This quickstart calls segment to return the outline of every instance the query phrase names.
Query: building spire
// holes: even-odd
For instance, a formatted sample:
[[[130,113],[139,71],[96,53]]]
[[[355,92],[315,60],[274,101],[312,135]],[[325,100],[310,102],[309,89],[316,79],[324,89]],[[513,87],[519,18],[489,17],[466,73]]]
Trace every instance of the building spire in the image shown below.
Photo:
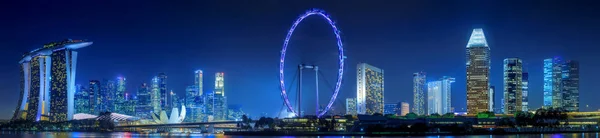
[[[475,28],[472,33],[468,42],[467,47],[488,47],[487,40],[486,42],[485,36],[483,32],[482,28]]]

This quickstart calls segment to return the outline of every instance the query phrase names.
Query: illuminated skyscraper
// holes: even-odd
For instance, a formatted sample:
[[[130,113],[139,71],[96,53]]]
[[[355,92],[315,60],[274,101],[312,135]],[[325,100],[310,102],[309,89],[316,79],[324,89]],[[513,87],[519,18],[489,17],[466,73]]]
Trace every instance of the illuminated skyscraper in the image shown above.
[[[454,83],[455,82],[455,78],[447,77],[449,76],[444,76],[444,77],[440,79],[441,83],[441,100],[442,104],[441,109],[442,107],[442,113],[439,114],[451,113],[451,95],[452,91],[451,87],[453,82]]]
[[[413,112],[419,115],[425,115],[426,113],[425,101],[426,102],[425,96],[425,92],[423,92],[427,89],[426,86],[426,76],[425,72],[418,72],[413,74],[413,107],[412,112]]]
[[[467,59],[466,63],[467,101],[467,114],[476,114],[480,112],[490,111],[489,107],[489,82],[490,72],[489,72],[491,68],[490,63],[490,49],[488,46],[483,30],[481,28],[477,28],[473,30],[473,31],[466,47]]]
[[[75,104],[75,113],[90,113],[90,102],[89,104],[90,99],[88,91],[82,86],[78,84],[79,85],[76,85]]]
[[[401,104],[401,114],[399,115],[403,116],[407,116],[405,115],[408,114],[410,111],[409,103],[403,102]]]
[[[522,89],[523,91],[522,82],[522,71],[523,65],[521,60],[517,58],[508,58],[504,60],[504,107],[504,114],[513,114],[523,109],[522,105],[523,101],[523,96]]]
[[[167,75],[164,73],[159,73],[157,77],[158,89],[159,90],[158,92],[160,96],[160,107],[165,110],[170,111],[171,107],[170,105],[171,103],[170,95],[168,91],[167,90]]]
[[[357,114],[356,103],[356,99],[354,98],[347,98],[346,101],[346,114],[349,115],[355,115]]]
[[[126,87],[126,78],[122,77],[117,77],[116,81],[116,90],[114,103],[114,107],[113,111],[119,113],[125,113],[125,106],[127,106],[126,101],[125,95]],[[131,115],[133,114],[129,114],[127,115]]]
[[[441,97],[443,96],[442,91],[442,82],[440,81],[433,81],[427,83],[427,113],[428,115],[436,113],[439,114],[444,114],[444,112],[442,106],[443,102],[442,101],[443,98]]]
[[[526,112],[529,111],[528,105],[529,107],[528,100],[528,84],[529,80],[528,77],[529,77],[528,73],[524,72],[522,75],[522,111]]]
[[[225,120],[227,116],[227,99],[225,95],[224,94],[224,73],[222,72],[217,72],[215,75],[215,86],[213,100],[213,115],[215,120]]]
[[[32,121],[49,120],[47,121],[57,122],[71,120],[75,111],[75,93],[76,89],[74,84],[76,72],[77,54],[74,50],[91,45],[93,43],[80,40],[73,40],[70,39],[62,41],[45,44],[42,48],[37,49],[25,54],[20,61],[21,69],[21,92],[17,108],[12,119],[23,119]]]
[[[197,87],[197,93],[199,93],[195,95],[202,96],[203,94],[203,71],[201,70],[196,70],[195,73],[195,84]]]
[[[544,62],[544,104],[543,104],[545,108],[552,107],[557,108],[562,107],[562,100],[563,98],[560,87],[562,76],[562,67],[561,62],[562,60],[558,57],[554,58],[545,59]]]
[[[579,63],[576,61],[571,60],[567,60],[562,67],[562,71],[561,90],[563,94],[563,108],[568,111],[573,112],[578,112],[579,110]]]
[[[159,81],[158,77],[154,77],[151,81],[150,92],[151,100],[151,104],[153,108],[154,113],[160,113],[160,112],[162,109],[161,102],[162,98],[161,97],[159,85]]]
[[[116,112],[114,111],[115,107],[115,103],[117,87],[117,83],[112,79],[104,79],[102,85],[100,86],[102,86],[100,90],[101,96],[99,100],[99,104],[97,107],[97,113],[109,111],[112,112]]]
[[[124,101],[122,105],[122,109],[121,111],[123,114],[130,115],[132,116],[136,114],[135,109],[137,102],[137,98],[132,98],[134,97],[133,95],[128,93],[124,93]]]
[[[191,85],[186,88],[186,92],[185,105],[188,117],[185,118],[184,122],[199,122],[203,121],[202,115],[203,113],[204,101],[202,97],[203,96],[198,95],[198,86],[196,85]]]
[[[138,117],[145,119],[151,119],[151,114],[154,110],[153,109],[152,103],[152,99],[150,87],[147,83],[142,83],[138,89],[137,96],[137,101],[135,109],[135,116]]]
[[[96,80],[90,80],[89,83],[88,93],[89,97],[89,113],[93,114],[97,114],[99,109],[98,106],[102,104],[100,104],[102,96],[101,95],[101,86],[100,81]]]
[[[215,75],[215,88],[214,90],[216,95],[219,95],[224,96],[224,73],[222,72],[217,72]]]
[[[370,115],[376,113],[384,113],[384,70],[380,69],[365,63],[360,63],[357,67],[357,114],[368,114]]]

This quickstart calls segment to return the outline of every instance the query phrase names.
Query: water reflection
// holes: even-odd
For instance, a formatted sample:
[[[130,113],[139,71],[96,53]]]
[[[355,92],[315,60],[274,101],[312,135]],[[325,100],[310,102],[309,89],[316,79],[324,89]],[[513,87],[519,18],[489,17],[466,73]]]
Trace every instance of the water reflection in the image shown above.
[[[18,132],[10,131],[0,131],[0,137],[10,137],[33,138],[69,138],[92,137],[110,137],[127,138],[150,137],[197,137],[201,138],[210,137],[244,138],[262,138],[265,136],[228,136],[208,134],[197,134],[179,133],[145,134],[125,132],[102,133],[98,132],[42,132],[22,131]],[[599,133],[563,133],[561,134],[537,134],[503,135],[480,135],[458,136],[411,136],[411,138],[487,138],[485,137],[494,138],[555,138],[576,137],[580,137],[585,138],[592,137],[599,138]],[[325,138],[368,138],[368,136],[322,136]],[[270,136],[269,138],[306,138],[303,136]],[[307,138],[320,138],[320,136],[311,136],[313,137],[305,137]]]

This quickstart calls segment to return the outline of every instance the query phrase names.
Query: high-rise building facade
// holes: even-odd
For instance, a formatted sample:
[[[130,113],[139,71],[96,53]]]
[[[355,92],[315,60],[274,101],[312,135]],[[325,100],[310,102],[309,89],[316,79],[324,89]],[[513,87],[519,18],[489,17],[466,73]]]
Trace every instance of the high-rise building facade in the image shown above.
[[[576,61],[571,60],[567,60],[562,67],[561,85],[561,89],[563,96],[563,108],[568,111],[573,112],[579,112],[579,63]]]
[[[356,99],[354,98],[347,98],[346,101],[346,114],[349,115],[357,115],[356,103]]]
[[[197,89],[198,96],[202,96],[203,94],[203,71],[201,70],[196,70],[195,73],[195,84],[198,90]]]
[[[442,107],[442,113],[439,114],[445,113],[449,113],[453,112],[451,110],[452,105],[451,103],[452,83],[456,82],[455,81],[455,78],[444,76],[444,77],[440,79],[441,83],[441,100],[442,104],[441,109]]]
[[[488,101],[489,105],[489,110],[490,112],[494,112],[495,106],[494,108],[495,104],[495,88],[494,86],[490,86],[489,93],[488,91],[489,103]]]
[[[527,72],[523,72],[525,73],[522,73],[522,111],[526,112],[529,111],[528,95],[529,85],[529,76]]]
[[[132,116],[136,115],[136,111],[137,99],[136,97],[129,93],[124,93],[124,101],[121,108],[122,108],[120,112],[123,114]]]
[[[444,114],[444,112],[442,110],[442,103],[443,105],[442,98],[442,85],[441,81],[433,81],[427,83],[427,113],[428,115],[436,113],[439,114]]]
[[[151,117],[151,113],[153,113],[152,99],[150,87],[147,83],[142,83],[138,89],[137,96],[137,101],[135,109],[135,116],[138,117],[145,119],[150,119]]]
[[[114,107],[113,111],[117,113],[125,113],[125,109],[127,105],[128,106],[126,103],[125,93],[126,89],[126,78],[124,77],[117,77],[116,81],[116,90],[114,103]],[[133,114],[129,114],[127,115],[131,115]]]
[[[413,108],[412,112],[413,112],[419,115],[425,115],[426,113],[426,109],[425,105],[426,99],[425,100],[426,80],[426,74],[423,72],[418,72],[413,74]]]
[[[97,106],[98,110],[97,111],[98,113],[107,111],[114,112],[115,106],[114,102],[115,103],[117,88],[117,83],[115,80],[111,79],[104,79],[101,85],[102,86],[100,91],[101,95],[100,102],[99,100],[99,105]]]
[[[79,85],[76,85],[75,104],[75,113],[90,113],[90,102],[89,104],[90,99],[88,91],[82,86],[78,84]]]
[[[522,111],[522,98],[523,100],[522,92],[523,88],[522,87],[522,70],[523,66],[521,59],[515,58],[508,58],[504,60],[504,77],[503,75],[504,81],[504,107],[504,114],[514,114],[518,111]]]
[[[169,91],[167,89],[167,75],[164,73],[159,73],[157,77],[158,90],[160,101],[160,105],[161,109],[169,111],[171,110],[171,108],[170,104],[172,103]]]
[[[409,103],[405,102],[402,102],[401,105],[401,116],[406,116],[406,113],[407,115],[410,111]]]
[[[490,70],[491,68],[490,63],[490,49],[488,46],[483,30],[481,28],[477,28],[473,30],[473,31],[466,47],[467,59],[466,63],[467,105],[467,114],[476,114],[482,112],[490,111],[489,106],[489,90],[490,82],[489,84]]]
[[[186,92],[185,105],[188,117],[185,118],[184,122],[199,122],[203,121],[204,103],[202,96],[198,95],[198,86],[196,85],[191,85],[186,88]]]
[[[549,58],[544,60],[544,107],[549,108],[547,107],[552,107],[557,108],[562,107],[562,101],[563,97],[560,89],[562,69],[562,67],[561,63],[562,59],[558,57],[554,57],[556,58]]]
[[[398,109],[397,106],[398,106],[397,103],[387,103],[385,104],[384,105],[384,113],[383,113],[384,115],[391,114],[396,115]]]
[[[359,63],[357,67],[357,114],[369,114],[380,113],[380,114],[384,113],[384,72],[383,70],[365,63]]]
[[[153,77],[153,78],[151,81],[150,92],[151,100],[151,104],[153,108],[153,112],[156,113],[160,113],[160,112],[162,109],[161,102],[162,98],[161,97],[159,85],[159,81],[158,77]]]
[[[217,72],[215,75],[215,86],[214,90],[216,95],[219,95],[224,96],[224,73],[222,72]]]
[[[74,50],[91,45],[93,43],[80,40],[73,40],[69,39],[63,41],[50,43],[46,44],[41,48],[26,53],[20,61],[21,69],[21,92],[17,108],[12,119],[23,119],[33,121],[45,120],[55,122],[71,120],[75,111],[75,81],[77,57],[78,53]]]
[[[213,115],[215,120],[225,120],[227,115],[228,106],[227,105],[227,99],[225,95],[224,88],[224,73],[222,72],[217,72],[215,75],[215,84],[213,100]]]
[[[102,99],[101,92],[101,85],[100,81],[96,80],[90,80],[89,83],[88,87],[89,103],[89,113],[93,114],[97,114],[98,112],[98,106],[102,104],[100,104]]]

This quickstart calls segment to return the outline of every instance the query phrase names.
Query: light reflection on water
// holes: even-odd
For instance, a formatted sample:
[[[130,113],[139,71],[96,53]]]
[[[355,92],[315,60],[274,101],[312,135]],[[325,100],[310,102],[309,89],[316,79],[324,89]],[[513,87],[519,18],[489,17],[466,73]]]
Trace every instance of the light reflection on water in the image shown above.
[[[0,137],[10,137],[33,138],[85,138],[94,137],[127,138],[150,137],[186,137],[209,138],[219,137],[234,138],[264,138],[265,136],[233,136],[206,134],[193,134],[181,133],[159,134],[160,133],[152,134],[144,134],[125,132],[114,132],[110,133],[92,132],[28,132],[24,131],[20,132],[8,131],[3,131],[0,133]],[[599,133],[562,133],[560,134],[525,134],[503,135],[480,135],[458,136],[412,136],[409,138],[488,138],[486,137],[493,138],[570,138],[574,137],[575,138],[579,137],[586,138],[599,138]],[[336,138],[369,138],[369,136],[266,136],[268,138]]]

